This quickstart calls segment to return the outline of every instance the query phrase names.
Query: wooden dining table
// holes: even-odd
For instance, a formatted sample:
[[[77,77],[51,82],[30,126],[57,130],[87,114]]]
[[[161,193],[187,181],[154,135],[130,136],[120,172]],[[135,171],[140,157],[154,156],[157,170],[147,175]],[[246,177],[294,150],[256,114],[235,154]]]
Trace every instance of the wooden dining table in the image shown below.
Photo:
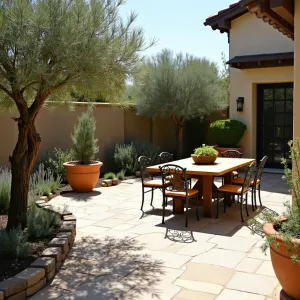
[[[178,165],[186,169],[186,174],[191,176],[192,178],[196,178],[197,180],[193,188],[198,190],[200,194],[200,203],[204,208],[204,217],[211,218],[213,215],[213,207],[212,200],[216,192],[217,188],[213,181],[214,177],[224,176],[224,183],[229,185],[232,181],[232,171],[245,167],[251,164],[255,159],[241,158],[228,158],[218,157],[214,164],[207,165],[203,165],[195,164],[192,158],[188,158],[170,162],[172,164]],[[180,214],[184,213],[184,202],[182,198],[173,198],[173,214]],[[166,164],[163,164],[156,165],[147,167],[146,171],[150,173],[156,173],[160,172],[159,166],[162,166]]]

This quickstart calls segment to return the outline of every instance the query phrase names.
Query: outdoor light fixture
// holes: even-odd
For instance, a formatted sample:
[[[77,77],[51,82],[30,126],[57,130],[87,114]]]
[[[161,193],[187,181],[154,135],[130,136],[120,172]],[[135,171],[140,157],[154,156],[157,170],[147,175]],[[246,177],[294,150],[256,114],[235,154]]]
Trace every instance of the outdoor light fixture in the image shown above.
[[[238,97],[236,101],[237,103],[237,110],[238,112],[242,112],[243,110],[244,101],[244,97]]]

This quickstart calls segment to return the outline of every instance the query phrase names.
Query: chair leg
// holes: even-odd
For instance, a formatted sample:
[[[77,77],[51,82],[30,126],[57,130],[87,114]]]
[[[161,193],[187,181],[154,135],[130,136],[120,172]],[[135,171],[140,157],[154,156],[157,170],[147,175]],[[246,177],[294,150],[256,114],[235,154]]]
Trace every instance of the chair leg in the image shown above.
[[[187,196],[186,201],[186,214],[185,223],[185,227],[188,227],[188,213],[189,209],[187,208],[189,208],[188,203],[189,198]]]
[[[197,195],[196,198],[196,213],[197,219],[199,222],[199,213],[198,209],[199,195]]]
[[[261,195],[261,186],[259,183],[258,192],[259,198],[260,206],[262,206]]]
[[[217,209],[216,218],[218,218],[219,210],[219,196],[218,191],[216,197],[217,195]]]
[[[242,222],[244,222],[243,215],[243,195],[241,195],[240,197],[239,195],[240,201],[240,213]]]
[[[226,211],[226,203],[228,195],[226,194],[224,194],[224,201],[223,199],[224,207],[224,214]]]
[[[249,216],[248,209],[248,191],[246,194],[246,200],[245,198],[246,202],[246,210],[247,216]]]
[[[142,198],[141,211],[143,212],[144,198],[145,197],[144,186],[142,189]]]
[[[151,200],[150,204],[154,210],[153,201],[154,190],[152,187],[151,194]]]
[[[256,203],[254,206],[255,200],[255,188],[253,184],[251,192],[252,210],[255,211],[255,209]]]
[[[162,224],[165,224],[165,219],[164,221],[165,217],[165,197],[163,193],[163,209],[162,220]]]

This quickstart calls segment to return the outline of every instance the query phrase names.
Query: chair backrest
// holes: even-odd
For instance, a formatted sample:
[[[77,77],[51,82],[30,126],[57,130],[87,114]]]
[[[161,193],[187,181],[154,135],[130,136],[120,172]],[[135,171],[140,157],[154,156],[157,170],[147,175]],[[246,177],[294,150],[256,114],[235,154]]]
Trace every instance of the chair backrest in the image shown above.
[[[259,180],[261,180],[262,175],[264,167],[268,159],[268,156],[264,156],[260,161],[258,166],[257,169],[254,179],[254,183],[255,183]]]
[[[173,161],[173,154],[168,152],[161,152],[159,155],[160,163],[168,163],[172,161]]]
[[[173,164],[167,164],[159,167],[161,172],[163,187],[164,185],[164,190],[172,191],[177,192],[185,192],[187,195],[189,185],[188,185],[186,173],[186,168]],[[171,182],[171,185],[166,183],[168,183]]]
[[[142,182],[145,180],[143,179],[151,178],[152,180],[152,176],[148,171],[147,173],[146,169],[149,165],[150,167],[151,159],[145,156],[141,156],[138,158],[138,162],[140,169]]]
[[[244,182],[242,188],[242,192],[243,192],[247,189],[249,188],[251,181],[252,175],[256,166],[256,162],[255,161],[251,163],[248,167],[246,174],[244,178]]]
[[[242,153],[236,150],[232,149],[233,150],[228,150],[224,152],[221,153],[222,158],[223,157],[230,158],[240,158],[242,157]]]

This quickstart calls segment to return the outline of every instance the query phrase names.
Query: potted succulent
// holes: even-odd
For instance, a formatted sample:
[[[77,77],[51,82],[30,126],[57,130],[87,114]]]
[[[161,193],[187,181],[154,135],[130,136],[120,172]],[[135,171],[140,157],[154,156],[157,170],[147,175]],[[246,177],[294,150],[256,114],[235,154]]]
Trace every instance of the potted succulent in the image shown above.
[[[75,192],[91,192],[96,185],[100,176],[100,169],[103,164],[99,161],[94,160],[96,154],[99,150],[95,136],[96,124],[91,107],[89,107],[87,111],[81,114],[78,120],[78,124],[74,128],[74,134],[70,137],[72,138],[75,161],[70,161],[63,164],[66,171],[66,176],[69,183]]]
[[[277,217],[270,212],[262,212],[261,218],[265,221],[261,225],[266,237],[266,242],[262,248],[265,252],[270,247],[270,251],[272,263],[275,273],[283,289],[288,296],[294,299],[300,299],[300,290],[299,286],[300,280],[300,164],[300,138],[296,139],[294,146],[292,141],[289,142],[290,150],[290,157],[293,162],[293,172],[288,166],[287,160],[283,158],[285,173],[284,177],[287,181],[290,187],[290,191],[293,195],[293,204],[285,203],[286,210],[281,217]]]
[[[215,139],[217,146],[213,147],[218,151],[220,156],[222,152],[233,149],[238,151],[242,153],[243,149],[240,147],[238,145],[246,130],[247,126],[243,123],[237,120],[225,119],[227,120],[218,120],[210,124],[210,128]]]
[[[207,146],[203,144],[202,147],[196,148],[191,156],[195,163],[198,164],[210,164],[214,163],[218,155],[218,152],[211,146]]]

